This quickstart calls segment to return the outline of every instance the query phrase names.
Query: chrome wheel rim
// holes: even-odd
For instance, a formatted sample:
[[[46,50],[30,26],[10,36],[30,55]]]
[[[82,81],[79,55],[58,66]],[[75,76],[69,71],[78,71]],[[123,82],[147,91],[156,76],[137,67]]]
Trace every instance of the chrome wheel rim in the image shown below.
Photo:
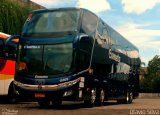
[[[127,92],[127,97],[126,98],[127,104],[129,101],[129,95],[130,97],[129,92]]]
[[[132,102],[133,98],[133,93],[131,91],[130,96],[130,102]]]
[[[93,88],[91,91],[91,104],[94,104],[96,99],[96,92]]]
[[[105,98],[105,95],[104,90],[101,90],[100,95],[100,102],[103,103]]]

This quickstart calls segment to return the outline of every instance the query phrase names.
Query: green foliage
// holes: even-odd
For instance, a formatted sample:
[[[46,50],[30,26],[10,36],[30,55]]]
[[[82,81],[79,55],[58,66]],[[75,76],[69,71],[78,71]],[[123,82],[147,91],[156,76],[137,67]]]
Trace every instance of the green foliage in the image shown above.
[[[158,73],[160,73],[160,56],[156,55],[151,61],[150,60],[148,66],[147,70],[148,68],[148,74],[151,76],[148,76],[152,78],[158,76]]]
[[[145,77],[144,79],[140,81],[140,91],[143,92],[147,93],[152,92],[152,83],[150,79],[146,79],[149,77],[146,77],[147,75]]]
[[[149,61],[148,68],[147,67],[148,73],[143,80],[140,81],[140,87],[142,92],[160,92],[160,56],[156,55],[153,59]]]
[[[32,9],[29,7],[25,6],[21,6],[15,2],[12,2],[8,0],[1,0],[0,3],[1,3],[0,12],[0,31],[8,34],[21,34],[22,27],[25,21],[28,14]]]
[[[153,87],[153,91],[157,93],[160,92],[160,75],[159,77],[155,77],[153,80],[152,87]]]

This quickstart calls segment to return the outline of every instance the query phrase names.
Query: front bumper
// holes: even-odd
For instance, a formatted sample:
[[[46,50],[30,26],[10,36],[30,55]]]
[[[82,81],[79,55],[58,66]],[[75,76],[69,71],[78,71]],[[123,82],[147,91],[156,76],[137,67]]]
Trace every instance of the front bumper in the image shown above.
[[[80,81],[80,78],[70,81],[58,84],[50,85],[36,85],[24,84],[20,82],[14,80],[13,82],[15,86],[16,86],[22,89],[27,90],[45,90],[43,91],[50,90],[57,90],[69,87],[74,85]]]
[[[37,93],[41,93],[45,94],[45,98],[49,99],[50,100],[54,98],[65,97],[63,98],[68,97],[76,97],[77,92],[78,90],[80,78],[77,78],[77,79],[70,81],[58,84],[50,85],[36,85],[24,84],[20,82],[14,80],[13,82],[14,84],[15,90],[17,93],[19,95],[24,98],[31,99],[35,99],[35,94]],[[70,95],[65,95],[68,94]],[[70,93],[71,92],[73,93]]]

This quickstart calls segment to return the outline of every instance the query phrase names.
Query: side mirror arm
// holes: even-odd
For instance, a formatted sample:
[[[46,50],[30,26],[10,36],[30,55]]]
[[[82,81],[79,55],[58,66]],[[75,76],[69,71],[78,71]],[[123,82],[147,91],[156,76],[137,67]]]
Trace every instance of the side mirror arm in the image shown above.
[[[19,38],[20,40],[20,35],[13,35],[9,37],[5,42],[5,46],[6,46],[8,42],[14,39]]]

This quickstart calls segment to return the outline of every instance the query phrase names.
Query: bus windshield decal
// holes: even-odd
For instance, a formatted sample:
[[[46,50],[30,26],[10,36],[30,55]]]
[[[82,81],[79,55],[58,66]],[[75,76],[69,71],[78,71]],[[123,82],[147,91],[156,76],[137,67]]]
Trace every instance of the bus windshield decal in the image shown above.
[[[24,46],[24,49],[40,49],[40,46],[36,46],[34,45],[30,46],[26,45],[28,46]]]

